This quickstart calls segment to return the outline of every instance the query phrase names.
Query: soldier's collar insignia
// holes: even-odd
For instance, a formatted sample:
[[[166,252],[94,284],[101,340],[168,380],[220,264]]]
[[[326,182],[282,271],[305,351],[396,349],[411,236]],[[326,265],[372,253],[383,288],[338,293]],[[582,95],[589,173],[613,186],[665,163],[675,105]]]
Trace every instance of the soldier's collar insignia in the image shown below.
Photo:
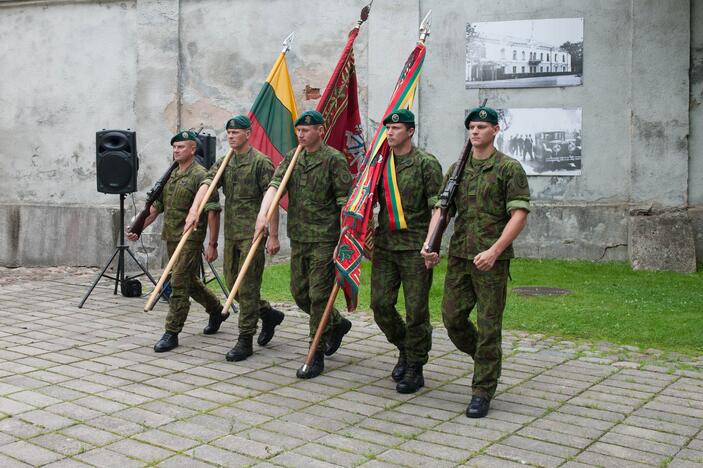
[[[400,116],[396,113],[394,113],[391,117],[392,122],[396,123],[399,122],[400,118]]]

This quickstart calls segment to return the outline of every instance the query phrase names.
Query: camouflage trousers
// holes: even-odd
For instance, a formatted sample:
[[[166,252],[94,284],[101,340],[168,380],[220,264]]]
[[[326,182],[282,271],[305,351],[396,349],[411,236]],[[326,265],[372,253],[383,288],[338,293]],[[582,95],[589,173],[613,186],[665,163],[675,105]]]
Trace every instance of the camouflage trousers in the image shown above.
[[[484,272],[477,269],[472,260],[450,256],[445,279],[442,317],[450,339],[458,349],[470,355],[474,361],[474,369],[472,383],[472,394],[490,399],[494,396],[501,371],[502,349],[502,319],[506,301],[507,283],[510,260],[496,261],[492,269]],[[469,314],[477,304],[476,326],[469,319]]]
[[[262,311],[270,308],[270,304],[260,298],[260,291],[265,263],[265,238],[260,244],[244,277],[235,298],[239,304],[239,315],[238,326],[240,335],[253,335],[257,330],[257,324]],[[231,290],[237,279],[238,274],[250,250],[252,243],[251,239],[243,240],[225,240],[223,267],[227,287]]]
[[[170,283],[173,291],[169,302],[169,310],[165,322],[165,330],[169,332],[180,333],[186,321],[190,307],[190,297],[203,306],[208,314],[219,313],[222,307],[220,302],[213,292],[205,286],[198,276],[201,264],[202,246],[196,242],[192,245],[186,244],[172,270]],[[178,242],[167,242],[167,250],[170,257],[176,249]]]
[[[298,307],[310,316],[309,326],[310,332],[310,341],[314,337],[333,287],[335,279],[333,257],[336,242],[304,243],[291,241],[291,274],[290,287],[292,295]],[[319,349],[323,349],[331,329],[341,321],[341,316],[336,308],[333,308],[328,324],[320,341]]]
[[[428,270],[419,251],[391,251],[375,247],[371,277],[371,305],[376,323],[386,336],[389,342],[406,351],[408,362],[423,364],[427,363],[432,343],[432,329],[429,317],[429,293],[432,282],[432,270]],[[403,287],[406,317],[405,322],[397,310],[396,305],[401,282]]]

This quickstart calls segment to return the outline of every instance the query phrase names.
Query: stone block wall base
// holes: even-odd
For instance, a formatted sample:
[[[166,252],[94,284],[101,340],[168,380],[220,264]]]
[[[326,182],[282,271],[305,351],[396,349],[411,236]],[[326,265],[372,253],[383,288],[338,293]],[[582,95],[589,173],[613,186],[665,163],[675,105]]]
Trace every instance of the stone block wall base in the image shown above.
[[[655,214],[631,213],[629,221],[629,254],[632,268],[636,270],[665,270],[689,273],[696,271],[696,257],[693,228],[690,218],[685,210]]]
[[[703,260],[703,206],[696,206],[688,209],[688,214],[691,221],[694,234],[694,240],[696,252],[696,257],[699,261]]]

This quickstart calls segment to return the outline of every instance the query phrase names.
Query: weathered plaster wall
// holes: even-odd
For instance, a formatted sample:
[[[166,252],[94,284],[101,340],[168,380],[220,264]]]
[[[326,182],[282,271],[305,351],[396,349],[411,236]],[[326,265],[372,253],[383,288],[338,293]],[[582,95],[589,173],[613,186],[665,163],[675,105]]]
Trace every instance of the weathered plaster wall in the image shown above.
[[[182,1],[181,6],[181,127],[198,127],[203,126],[218,136],[219,154],[224,154],[227,148],[224,127],[225,121],[235,114],[248,112],[274,62],[282,48],[282,41],[292,32],[296,33],[291,48],[286,57],[299,112],[315,108],[319,99],[304,100],[304,88],[310,86],[323,92],[351,28],[355,25],[364,1],[338,2],[333,9],[324,1],[307,2],[305,9],[310,9],[310,15],[302,14],[299,2],[280,0],[267,1],[263,10],[261,1],[244,1],[212,0],[208,1]],[[366,115],[367,99],[367,58],[368,28],[364,24],[355,43],[355,57],[359,82],[361,111]],[[320,14],[316,21],[309,20],[312,14]],[[271,15],[280,20],[272,20]]]
[[[418,143],[438,156],[445,169],[456,159],[464,138],[463,119],[465,110],[485,98],[495,107],[583,107],[583,174],[578,177],[530,177],[535,206],[526,231],[517,242],[518,253],[529,256],[601,259],[627,259],[630,209],[678,209],[703,204],[701,110],[702,16],[700,2],[641,0],[548,0],[480,2],[476,0],[376,0],[368,23],[363,26],[355,47],[363,123],[371,134],[381,118],[402,65],[417,38],[417,27],[426,10],[433,9],[432,31],[415,109],[419,116]],[[111,210],[118,206],[118,196],[96,193],[94,131],[108,127],[137,129],[140,164],[138,202],[170,160],[169,137],[178,128],[203,126],[218,136],[219,155],[225,152],[223,124],[230,115],[248,110],[281,47],[281,40],[293,30],[297,36],[287,57],[299,110],[313,108],[318,101],[302,99],[305,85],[323,90],[348,33],[365,1],[309,1],[304,4],[288,0],[139,0],[124,2],[0,1],[0,40],[14,45],[0,49],[5,71],[0,89],[0,130],[10,137],[0,150],[1,165],[0,264],[102,264],[114,244],[116,222]],[[584,17],[584,86],[563,88],[472,90],[464,89],[465,26],[467,22],[557,17]],[[44,220],[69,218],[65,205],[84,210],[99,221],[79,238],[81,242],[96,244],[78,255],[60,246],[77,241],[70,226]],[[160,245],[157,224],[143,236],[148,248]],[[680,51],[690,50],[692,69],[689,87],[689,58]],[[53,247],[67,253],[60,257],[49,251]]]
[[[136,2],[104,3],[83,3],[63,3],[46,7],[31,5],[0,6],[0,60],[2,64],[2,83],[0,87],[0,132],[10,136],[0,150],[2,165],[2,203],[86,204],[110,202],[114,197],[97,194],[95,174],[95,131],[114,126],[135,128],[137,121],[134,104],[137,79],[136,40]]]
[[[115,245],[114,212],[104,205],[116,206],[116,197],[96,193],[95,162],[95,130],[112,127],[136,127],[137,121],[134,104],[137,79],[136,40],[136,2],[127,1],[110,3],[59,3],[49,6],[6,2],[0,5],[0,60],[3,65],[0,86],[0,131],[5,137],[0,152],[1,219],[6,233],[0,236],[0,265],[98,264]]]

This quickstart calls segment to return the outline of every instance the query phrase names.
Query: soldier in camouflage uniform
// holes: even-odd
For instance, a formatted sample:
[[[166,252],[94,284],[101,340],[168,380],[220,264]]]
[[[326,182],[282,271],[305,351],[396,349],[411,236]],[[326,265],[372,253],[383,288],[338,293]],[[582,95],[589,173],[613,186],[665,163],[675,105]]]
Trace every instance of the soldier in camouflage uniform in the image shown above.
[[[228,141],[234,153],[217,185],[225,193],[224,262],[224,274],[228,287],[232,288],[239,272],[250,250],[258,210],[274,172],[274,166],[269,158],[250,146],[251,124],[249,118],[243,115],[237,115],[226,122]],[[226,355],[227,361],[242,361],[253,354],[253,336],[256,332],[259,317],[262,321],[262,328],[257,341],[260,346],[266,345],[273,338],[275,327],[285,319],[283,313],[271,307],[269,303],[260,297],[260,291],[265,262],[264,243],[261,243],[250,264],[236,297],[240,305],[239,324],[239,336],[236,344]],[[198,207],[223,161],[221,158],[210,169],[197,194],[186,223],[186,228],[195,221]],[[280,246],[277,234],[277,224],[278,220],[277,215],[271,223],[276,223],[266,243],[266,250],[272,255],[278,252]]]
[[[510,259],[514,256],[512,243],[525,226],[529,209],[530,194],[526,175],[520,163],[497,150],[492,143],[499,130],[497,111],[487,107],[477,107],[470,112],[465,121],[473,148],[450,208],[450,214],[456,214],[454,233],[450,242],[442,308],[443,320],[449,336],[456,347],[473,358],[472,398],[465,413],[471,418],[480,418],[487,414],[491,400],[495,393],[501,370],[502,351],[501,346],[502,321],[506,298]],[[422,253],[428,266],[434,266],[438,261],[438,255],[429,253],[426,243]],[[426,241],[439,219],[440,211],[435,210]],[[476,326],[469,319],[469,314],[477,304]],[[448,171],[447,179],[454,169],[453,165]]]
[[[389,341],[399,348],[399,359],[390,375],[396,383],[396,390],[400,393],[414,393],[424,385],[422,368],[427,362],[430,349],[432,329],[429,316],[429,292],[432,282],[432,270],[427,268],[420,253],[442,182],[442,168],[436,157],[412,145],[411,140],[415,130],[414,114],[408,110],[402,109],[389,114],[383,122],[387,129],[387,140],[394,154],[397,186],[407,228],[399,230],[391,230],[384,183],[380,180],[377,190],[380,209],[378,216],[379,224],[375,232],[374,241],[373,267],[371,277],[371,307],[374,313],[374,319]],[[405,301],[405,322],[396,309],[397,297],[402,283]]]
[[[203,306],[212,320],[221,321],[222,305],[215,295],[206,287],[198,277],[200,265],[200,257],[207,227],[210,227],[210,241],[205,253],[208,262],[217,258],[217,238],[219,231],[219,222],[220,208],[216,194],[207,205],[197,224],[198,229],[191,234],[172,270],[170,283],[173,291],[169,303],[169,311],[166,318],[164,335],[154,346],[155,352],[166,352],[178,346],[178,336],[187,318],[190,306],[190,296]],[[149,216],[145,220],[144,227],[150,225],[160,213],[164,213],[162,237],[167,243],[167,249],[169,256],[173,254],[182,236],[186,217],[200,185],[206,177],[206,170],[194,161],[197,137],[193,131],[183,131],[175,135],[171,140],[174,160],[178,162],[178,168],[173,171],[160,196],[152,205]],[[128,238],[133,241],[139,238],[136,234],[128,232]],[[204,333],[210,333],[208,326],[204,329]]]
[[[306,111],[296,120],[295,125],[299,143],[303,148],[286,187],[289,198],[288,209],[287,231],[291,244],[291,292],[298,307],[310,316],[309,328],[311,340],[316,331],[335,281],[334,276],[333,253],[340,236],[340,212],[347,200],[352,180],[345,156],[322,141],[324,132],[322,115],[316,111]],[[351,322],[341,316],[334,308],[331,317],[308,373],[297,372],[299,378],[314,378],[324,370],[324,354],[329,356],[339,348],[343,337],[351,328]],[[257,221],[257,233],[264,229],[266,222],[266,214],[295,151],[291,151],[277,168],[261,207]]]

